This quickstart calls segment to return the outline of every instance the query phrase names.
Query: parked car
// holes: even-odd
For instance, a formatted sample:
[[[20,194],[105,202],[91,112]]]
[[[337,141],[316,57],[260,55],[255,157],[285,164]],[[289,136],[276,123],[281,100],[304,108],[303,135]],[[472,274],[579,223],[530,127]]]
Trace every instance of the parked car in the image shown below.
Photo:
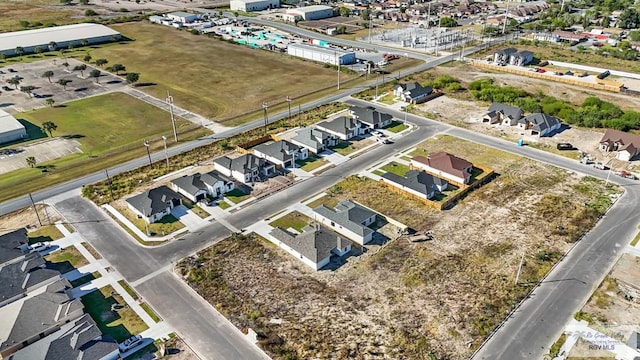
[[[9,91],[11,91],[14,90],[9,87],[7,86],[2,86],[2,90]]]
[[[560,150],[573,150],[574,148],[572,144],[570,143],[558,143],[557,145],[557,149]]]
[[[593,167],[600,170],[605,170],[607,169],[606,165],[605,165],[601,162],[597,162],[593,164]]]
[[[39,242],[30,246],[29,249],[30,253],[33,253],[43,251],[50,248],[50,244],[48,243]]]
[[[120,352],[126,352],[132,349],[137,346],[141,343],[143,339],[141,335],[135,335],[125,340],[123,343],[119,344],[119,348]]]
[[[385,137],[385,138],[380,137],[376,137],[376,141],[382,144],[391,144],[392,142],[391,140]]]
[[[371,134],[376,137],[385,137],[385,136],[381,131],[375,130],[376,131],[372,131]]]

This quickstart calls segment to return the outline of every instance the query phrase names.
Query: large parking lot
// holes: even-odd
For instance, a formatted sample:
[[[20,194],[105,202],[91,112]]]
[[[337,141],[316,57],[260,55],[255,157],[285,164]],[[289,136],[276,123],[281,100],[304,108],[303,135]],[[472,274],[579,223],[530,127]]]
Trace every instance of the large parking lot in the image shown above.
[[[118,77],[102,71],[98,84],[88,73],[95,68],[88,66],[83,72],[77,71],[72,71],[74,67],[84,63],[71,58],[66,59],[50,59],[29,63],[14,64],[0,67],[0,81],[2,85],[0,92],[0,107],[11,113],[21,112],[46,106],[45,100],[52,97],[57,105],[71,100],[75,100],[119,89],[126,85],[125,81]],[[18,75],[22,80],[17,89],[6,81]],[[21,86],[35,86],[31,97],[19,90]],[[65,90],[62,85],[56,83],[61,79],[71,80]],[[53,75],[50,80],[42,76],[47,71],[53,71]],[[65,61],[69,64],[68,68],[62,65]]]
[[[36,166],[41,163],[56,159],[75,153],[79,153],[82,151],[79,148],[80,144],[78,141],[64,138],[52,138],[40,141],[24,146],[16,146],[0,150],[0,174],[27,167],[28,165],[26,161],[27,157],[33,156],[36,160]]]

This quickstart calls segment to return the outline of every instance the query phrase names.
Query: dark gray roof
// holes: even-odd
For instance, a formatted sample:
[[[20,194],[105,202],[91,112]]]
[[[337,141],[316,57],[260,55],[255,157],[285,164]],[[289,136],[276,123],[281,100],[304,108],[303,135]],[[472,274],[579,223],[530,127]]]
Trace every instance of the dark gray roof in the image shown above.
[[[374,232],[373,230],[366,226],[362,225],[365,220],[376,214],[376,213],[350,200],[345,200],[336,205],[335,209],[331,209],[322,204],[312,210],[317,213],[339,224],[349,230],[363,237]]]
[[[325,129],[333,131],[340,134],[347,135],[352,131],[350,130],[356,127],[355,120],[350,117],[341,116],[330,121],[324,121],[317,124],[317,126]]]
[[[28,237],[26,229],[22,228],[2,235],[0,235],[0,264],[16,259],[24,255],[24,251],[20,248],[28,244]]]
[[[517,52],[517,49],[513,48],[502,48],[504,49],[497,50],[496,53],[504,54],[509,55],[510,55]]]
[[[411,170],[406,173],[404,177],[398,175],[390,172],[384,173],[382,176],[383,178],[396,183],[423,194],[428,194],[435,190],[437,190],[436,185],[444,185],[446,181],[421,171]]]
[[[169,205],[173,199],[181,199],[181,196],[164,185],[159,187],[151,189],[143,193],[127,199],[126,202],[130,204],[141,213],[147,216],[151,216],[165,210]]]
[[[516,56],[524,58],[535,55],[533,53],[533,52],[525,50],[521,51],[517,51],[510,55],[512,56]]]
[[[331,255],[332,250],[338,247],[343,248],[351,242],[325,227],[321,226],[316,227],[308,226],[303,229],[303,234],[292,234],[284,229],[277,227],[272,230],[270,234],[295,250],[305,257],[317,263],[323,260]]]
[[[410,97],[413,98],[417,98],[422,96],[431,94],[433,90],[432,87],[428,86],[423,86],[417,82],[402,84],[398,85],[404,90],[402,91],[409,91]]]
[[[323,143],[319,139],[319,138],[313,135],[314,129],[310,128],[304,128],[298,131],[297,135],[292,138],[292,140],[304,145],[316,152],[323,148]],[[323,133],[325,133],[319,130],[315,130]]]
[[[266,166],[273,165],[268,161],[258,157],[252,154],[245,154],[237,158],[232,159],[226,156],[221,157],[214,160],[214,162],[228,169],[240,172],[245,174],[250,172],[254,169],[258,169]]]
[[[500,103],[493,103],[489,109],[489,113],[494,112],[494,113],[499,112],[508,117],[515,120],[519,120],[522,116],[523,111],[520,108]]]
[[[25,292],[30,287],[56,277],[60,276],[60,272],[56,270],[44,268],[45,261],[39,253],[33,253],[26,256],[23,260],[10,264],[6,265],[0,269],[0,296],[0,302],[5,301]]]
[[[197,173],[192,175],[186,175],[182,177],[172,180],[171,183],[174,184],[188,193],[193,194],[201,190],[207,190],[207,186],[214,186],[217,182],[221,182],[225,183],[233,181],[217,171],[212,171],[204,174]]]
[[[355,118],[364,123],[374,126],[387,121],[390,121],[393,117],[392,115],[385,113],[381,113],[376,110],[372,107],[359,107],[355,106],[350,109]]]
[[[71,284],[65,279],[61,279],[47,286],[46,291],[31,298],[26,299],[22,305],[9,334],[7,338],[0,346],[0,351],[29,339],[66,321],[65,317],[72,313],[83,310],[83,306],[80,299],[74,299],[70,294]]]
[[[554,126],[560,124],[560,121],[556,118],[552,116],[542,113],[533,113],[519,120],[519,123],[523,123],[530,122],[534,124],[532,128],[533,129],[541,132]]]
[[[285,162],[293,159],[295,153],[299,151],[300,147],[288,141],[284,140],[280,140],[272,143],[266,144],[261,144],[255,147],[255,151],[259,152],[266,155],[277,159],[283,162]]]

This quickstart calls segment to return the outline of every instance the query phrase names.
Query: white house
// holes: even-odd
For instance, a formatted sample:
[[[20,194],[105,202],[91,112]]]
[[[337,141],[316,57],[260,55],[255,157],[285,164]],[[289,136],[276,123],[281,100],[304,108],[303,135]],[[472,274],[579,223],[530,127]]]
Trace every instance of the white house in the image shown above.
[[[419,103],[424,101],[433,91],[433,89],[429,86],[423,86],[417,82],[412,82],[414,83],[398,84],[394,89],[394,95],[402,100],[402,101],[410,103]]]
[[[234,189],[235,185],[234,181],[228,177],[216,171],[212,171],[204,174],[197,173],[192,175],[185,176],[172,180],[171,182],[173,190],[183,195],[194,203],[205,199],[208,195],[216,198]]]
[[[551,134],[555,131],[559,130],[561,126],[561,122],[556,118],[552,116],[542,113],[534,113],[522,118],[518,122],[518,127],[533,136],[542,137]]]
[[[197,14],[194,14],[186,12],[174,12],[164,15],[168,18],[175,22],[184,23],[190,23],[195,21],[201,17]]]
[[[245,184],[251,182],[262,181],[263,178],[272,176],[276,174],[275,165],[267,160],[259,157],[253,154],[245,154],[237,158],[231,158],[224,156],[214,160],[214,168],[222,174],[226,176],[229,176]]]
[[[131,210],[148,223],[153,223],[170,214],[173,208],[182,204],[182,200],[181,196],[166,186],[161,186],[137,195],[130,198],[126,199],[128,206]]]
[[[445,152],[439,152],[429,155],[428,157],[420,156],[416,156],[411,159],[411,166],[415,169],[419,169],[438,177],[459,184],[468,184],[470,180],[473,164],[466,160]]]
[[[337,204],[334,210],[323,205],[313,208],[315,219],[323,224],[328,226],[341,234],[362,245],[366,244],[372,239],[374,231],[368,226],[373,224],[376,220],[376,213],[369,209],[350,200],[346,200]]]
[[[265,159],[279,167],[284,168],[290,168],[295,167],[295,160],[303,160],[308,158],[308,149],[305,147],[301,147],[291,142],[284,140],[277,141],[267,144],[260,144],[254,148],[254,154],[259,157]]]
[[[308,266],[317,271],[324,267],[330,262],[332,255],[341,256],[348,254],[351,250],[352,246],[351,242],[330,230],[321,226],[306,226],[301,234],[295,234],[279,227],[274,228],[269,235],[274,238],[273,242],[287,252]]]
[[[290,139],[291,142],[299,146],[303,147],[316,154],[317,154],[323,151],[328,147],[337,145],[340,141],[338,137],[327,132],[310,127],[299,130],[296,136]]]
[[[488,110],[488,111],[483,117],[482,121],[491,124],[497,124],[509,126],[515,126],[522,117],[523,113],[522,109],[508,105],[500,103],[493,103]]]

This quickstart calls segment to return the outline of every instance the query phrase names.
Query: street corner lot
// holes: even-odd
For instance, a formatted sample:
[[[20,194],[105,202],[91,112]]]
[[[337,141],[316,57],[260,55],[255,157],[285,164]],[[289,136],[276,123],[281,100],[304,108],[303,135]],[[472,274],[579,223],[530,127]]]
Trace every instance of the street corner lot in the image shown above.
[[[65,102],[120,89],[127,84],[124,80],[99,68],[102,73],[98,83],[89,74],[94,67],[87,65],[87,70],[83,70],[83,74],[79,71],[71,71],[74,67],[85,63],[72,58],[61,59],[57,58],[27,63],[20,63],[0,67],[4,74],[0,74],[0,80],[3,86],[10,87],[11,91],[0,90],[0,106],[9,111],[13,108],[17,112],[48,106],[45,102],[47,98],[52,98],[58,106]],[[18,88],[7,83],[7,80],[15,76],[19,76],[23,78]],[[32,97],[18,90],[22,86],[36,86]],[[66,87],[66,91],[57,81],[61,79],[72,80]],[[50,81],[46,78],[42,78],[42,74],[47,71],[55,72]],[[67,69],[63,65],[66,62],[70,65]],[[8,68],[12,69],[16,72],[9,72]]]
[[[36,167],[49,171],[49,167],[45,166],[38,166],[38,164],[61,158],[63,157],[82,152],[79,147],[80,143],[75,140],[62,137],[52,138],[40,141],[23,146],[12,146],[7,149],[13,149],[19,151],[14,154],[2,154],[2,150],[0,150],[0,174],[27,167],[29,166],[26,161],[27,156],[36,158]]]
[[[471,193],[450,210],[440,212],[390,190],[371,179],[352,176],[327,189],[327,196],[309,204],[312,208],[320,203],[332,206],[343,199],[352,199],[416,230],[432,230],[435,240],[414,244],[401,237],[369,251],[367,256],[349,258],[348,264],[335,271],[314,272],[277,251],[274,245],[253,242],[223,242],[202,253],[204,264],[189,280],[190,284],[241,328],[249,327],[278,342],[261,343],[271,355],[278,356],[290,350],[300,357],[352,357],[364,350],[349,344],[365,344],[367,352],[389,357],[419,358],[425,351],[453,359],[467,359],[489,333],[544,275],[582,233],[594,225],[620,191],[612,186],[604,189],[602,182],[449,136],[440,136],[419,145],[416,150],[423,154],[446,151],[496,170],[497,178]],[[512,286],[522,253],[526,254],[518,286]],[[198,281],[201,271],[215,271],[214,283]],[[281,325],[270,324],[271,319],[282,319]],[[214,254],[226,254],[223,258]]]

